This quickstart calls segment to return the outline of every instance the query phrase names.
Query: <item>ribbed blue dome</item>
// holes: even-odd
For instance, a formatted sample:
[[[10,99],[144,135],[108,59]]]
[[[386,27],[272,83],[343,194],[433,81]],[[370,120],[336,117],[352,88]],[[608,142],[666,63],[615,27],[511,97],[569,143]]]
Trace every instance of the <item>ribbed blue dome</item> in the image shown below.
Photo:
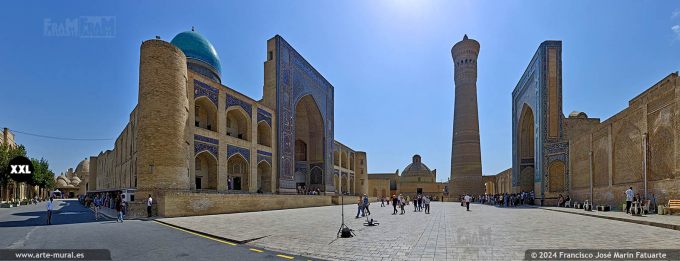
[[[185,31],[175,36],[171,41],[171,43],[183,51],[187,58],[198,60],[212,66],[215,71],[219,74],[221,74],[221,68],[219,56],[211,43],[204,36],[192,30],[193,31]]]

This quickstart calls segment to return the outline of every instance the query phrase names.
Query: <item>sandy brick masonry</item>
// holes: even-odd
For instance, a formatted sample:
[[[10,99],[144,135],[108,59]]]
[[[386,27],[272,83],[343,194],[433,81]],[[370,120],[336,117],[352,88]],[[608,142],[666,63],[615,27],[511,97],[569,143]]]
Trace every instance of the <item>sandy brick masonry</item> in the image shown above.
[[[469,213],[455,203],[444,203],[434,202],[432,206],[432,215],[416,212],[408,205],[406,215],[392,215],[392,206],[381,208],[379,203],[371,203],[372,217],[382,223],[376,227],[363,227],[364,218],[355,219],[356,206],[345,206],[346,223],[356,232],[356,237],[348,239],[336,239],[336,232],[340,225],[340,206],[335,206],[191,217],[165,218],[161,221],[227,238],[242,241],[253,240],[249,244],[273,250],[333,260],[521,260],[527,248],[680,248],[680,231],[533,208],[506,209],[489,206],[472,205]]]

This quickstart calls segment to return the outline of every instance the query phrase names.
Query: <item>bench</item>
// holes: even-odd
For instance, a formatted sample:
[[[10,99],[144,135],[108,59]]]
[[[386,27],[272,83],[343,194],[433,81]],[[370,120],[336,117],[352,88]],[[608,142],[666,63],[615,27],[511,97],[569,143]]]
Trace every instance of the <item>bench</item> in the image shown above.
[[[680,210],[680,200],[669,200],[668,205],[668,210],[669,214],[672,214],[674,210]]]

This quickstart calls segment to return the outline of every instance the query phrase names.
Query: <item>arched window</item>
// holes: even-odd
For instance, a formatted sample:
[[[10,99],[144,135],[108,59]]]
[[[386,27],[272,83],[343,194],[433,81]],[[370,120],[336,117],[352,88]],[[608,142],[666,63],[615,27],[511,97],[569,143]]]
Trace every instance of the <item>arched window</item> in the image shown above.
[[[194,113],[195,119],[195,126],[201,128],[213,131],[217,131],[217,110],[215,105],[206,97],[200,97],[195,100],[195,109]]]
[[[257,140],[258,144],[269,147],[271,147],[271,142],[272,144],[271,137],[272,137],[271,132],[271,128],[268,123],[264,121],[260,121],[258,124],[257,129]]]
[[[250,128],[249,123],[249,119],[246,113],[240,109],[230,109],[227,113],[226,135],[247,141],[250,140],[248,135]]]

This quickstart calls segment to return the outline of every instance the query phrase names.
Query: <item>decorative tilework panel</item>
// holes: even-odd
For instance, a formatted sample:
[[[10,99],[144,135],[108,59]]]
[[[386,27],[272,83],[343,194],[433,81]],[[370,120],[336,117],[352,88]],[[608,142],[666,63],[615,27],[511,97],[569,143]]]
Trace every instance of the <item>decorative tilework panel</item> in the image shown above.
[[[228,108],[232,106],[239,106],[245,110],[248,114],[250,116],[252,116],[252,108],[251,104],[241,100],[234,96],[227,94],[226,103],[226,108]]]
[[[280,189],[295,189],[294,174],[295,167],[294,156],[295,122],[295,106],[300,99],[307,95],[311,95],[320,111],[324,122],[325,142],[323,146],[324,162],[328,163],[323,165],[324,173],[331,173],[333,169],[332,163],[333,121],[333,86],[319,73],[293,48],[282,38],[282,37],[276,36],[277,62],[276,66],[277,78],[276,84],[277,98],[278,150],[278,154],[281,158],[278,165],[279,171],[279,179]],[[324,184],[327,191],[334,191],[331,175],[326,175]]]
[[[227,145],[227,158],[228,158],[238,153],[239,154],[241,154],[249,163],[250,157],[250,150],[246,148],[244,148],[237,146],[231,145]]]
[[[197,80],[194,80],[194,98],[202,97],[204,96],[206,97],[217,106],[218,104],[218,96],[219,92],[218,89],[211,86],[207,84]]]
[[[205,143],[199,141],[195,141],[194,144],[194,155],[196,155],[204,151],[207,151],[217,158],[218,158],[218,146],[213,144]]]
[[[265,161],[269,163],[271,167],[272,163],[272,160],[270,156],[259,155],[258,153],[257,158],[257,160],[258,164],[263,161]]]
[[[217,145],[219,144],[219,140],[213,138],[202,136],[203,135],[194,134],[194,140],[196,140],[200,141]]]
[[[272,153],[264,151],[258,150],[257,151],[257,162],[266,161],[270,164],[270,167],[272,164]]]
[[[258,155],[262,155],[271,157],[272,155],[272,153],[266,151],[258,150],[257,151]]]
[[[270,125],[268,126],[272,126],[272,115],[268,112],[260,108],[258,108],[257,113],[257,120],[258,124],[259,122],[264,120],[265,121]]]

